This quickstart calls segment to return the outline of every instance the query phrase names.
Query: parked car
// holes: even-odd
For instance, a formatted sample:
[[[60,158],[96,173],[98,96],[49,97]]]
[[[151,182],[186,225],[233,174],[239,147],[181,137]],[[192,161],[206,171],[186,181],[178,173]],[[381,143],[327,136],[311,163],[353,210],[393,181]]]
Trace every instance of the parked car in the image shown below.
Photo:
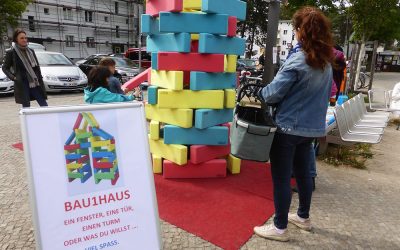
[[[6,94],[13,93],[14,91],[14,82],[9,79],[3,72],[1,69],[2,64],[1,66],[0,64],[0,94]]]
[[[122,83],[123,83],[136,76],[139,72],[138,65],[131,60],[127,58],[123,58],[111,56],[108,56],[112,58],[116,63],[116,72]],[[97,66],[102,58],[107,57],[107,56],[98,56],[91,59],[87,60],[78,66],[87,76],[93,67]]]
[[[146,47],[142,47],[141,50],[141,67],[143,68],[147,68],[151,67],[151,54],[146,51]],[[125,53],[125,57],[130,59],[136,63],[139,64],[139,48],[129,48]]]
[[[108,54],[92,54],[94,55],[89,55],[89,56],[81,60],[76,61],[75,64],[78,66],[86,61],[94,58],[100,56],[108,56]]]
[[[36,53],[42,74],[45,87],[47,92],[55,92],[75,90],[83,90],[87,85],[87,76],[83,73],[81,69],[65,56],[61,53],[40,51]]]

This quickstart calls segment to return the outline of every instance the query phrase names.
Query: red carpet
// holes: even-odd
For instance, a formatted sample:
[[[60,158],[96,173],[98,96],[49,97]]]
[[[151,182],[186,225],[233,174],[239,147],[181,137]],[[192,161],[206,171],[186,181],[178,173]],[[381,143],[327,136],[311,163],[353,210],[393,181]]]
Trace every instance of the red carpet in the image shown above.
[[[161,175],[154,175],[155,180],[158,203],[159,214],[160,218],[180,228],[198,236],[226,250],[235,249],[239,249],[253,234],[253,227],[264,223],[274,212],[272,190],[272,183],[269,166],[266,164],[244,161],[239,175],[230,175],[226,178],[218,179],[165,180]],[[22,144],[15,144],[12,146],[22,150]]]

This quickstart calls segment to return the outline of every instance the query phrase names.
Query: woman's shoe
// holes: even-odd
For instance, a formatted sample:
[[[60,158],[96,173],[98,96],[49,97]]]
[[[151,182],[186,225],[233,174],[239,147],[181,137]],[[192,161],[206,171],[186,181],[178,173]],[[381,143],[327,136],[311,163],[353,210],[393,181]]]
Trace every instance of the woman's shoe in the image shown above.
[[[254,233],[261,237],[272,240],[281,241],[286,242],[284,241],[289,241],[288,233],[287,232],[287,228],[283,233],[279,233],[277,228],[276,228],[274,224],[270,224],[268,225],[261,226],[257,227],[254,227]]]
[[[312,229],[311,221],[308,217],[308,219],[304,219],[300,218],[297,214],[288,214],[288,221],[298,227],[302,229],[307,231],[311,231]]]

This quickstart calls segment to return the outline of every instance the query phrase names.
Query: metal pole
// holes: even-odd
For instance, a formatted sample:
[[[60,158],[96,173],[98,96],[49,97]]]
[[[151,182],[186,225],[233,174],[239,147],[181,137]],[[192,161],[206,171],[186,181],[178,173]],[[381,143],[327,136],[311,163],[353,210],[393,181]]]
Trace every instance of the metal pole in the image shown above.
[[[263,75],[263,83],[268,84],[273,80],[274,76],[274,70],[276,66],[277,62],[277,55],[274,51],[274,47],[276,47],[276,43],[277,37],[278,27],[280,11],[280,0],[270,0],[268,10],[268,17],[267,36],[265,50],[264,55],[265,61],[265,65]]]
[[[138,57],[139,63],[139,72],[142,72],[142,34],[140,28],[141,30],[141,16],[140,5],[137,5],[138,13],[138,25],[137,29],[139,29],[139,33],[138,37],[139,41],[138,40],[139,52],[139,59]]]

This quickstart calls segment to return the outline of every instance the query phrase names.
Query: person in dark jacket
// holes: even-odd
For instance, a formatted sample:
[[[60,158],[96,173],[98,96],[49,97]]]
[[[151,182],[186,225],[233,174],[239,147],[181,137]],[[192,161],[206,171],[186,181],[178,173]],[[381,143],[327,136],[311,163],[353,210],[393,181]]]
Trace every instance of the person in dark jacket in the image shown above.
[[[36,100],[40,106],[48,106],[46,99],[47,97],[38,61],[35,53],[32,49],[28,48],[28,42],[26,32],[20,28],[14,31],[13,40],[14,42],[13,47],[6,51],[6,54],[2,68],[3,71],[7,77],[14,81],[14,94],[16,103],[20,104],[24,107],[30,107],[30,101]]]

